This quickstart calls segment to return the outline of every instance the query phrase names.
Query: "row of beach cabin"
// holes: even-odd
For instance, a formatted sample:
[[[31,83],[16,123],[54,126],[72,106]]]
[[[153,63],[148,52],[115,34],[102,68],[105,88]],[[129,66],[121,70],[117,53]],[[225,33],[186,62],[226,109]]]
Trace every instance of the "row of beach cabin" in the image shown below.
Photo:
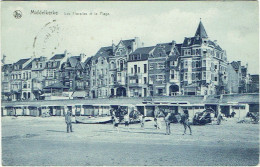
[[[206,97],[202,96],[193,96],[157,97],[152,98],[148,99],[142,98],[104,99],[75,100],[71,100],[40,101],[18,102],[2,102],[1,109],[1,116],[64,116],[67,111],[71,109],[73,116],[109,116],[111,108],[117,109],[121,107],[130,112],[133,110],[137,110],[143,114],[147,117],[152,117],[156,106],[168,112],[180,112],[180,108],[188,110],[190,117],[194,117],[195,113],[204,111],[207,108],[212,108],[216,113],[220,111],[226,117],[230,116],[232,112],[235,112],[235,117],[239,119],[243,119],[248,112],[259,112],[259,94],[239,94],[235,95],[226,95],[217,97],[209,96]]]

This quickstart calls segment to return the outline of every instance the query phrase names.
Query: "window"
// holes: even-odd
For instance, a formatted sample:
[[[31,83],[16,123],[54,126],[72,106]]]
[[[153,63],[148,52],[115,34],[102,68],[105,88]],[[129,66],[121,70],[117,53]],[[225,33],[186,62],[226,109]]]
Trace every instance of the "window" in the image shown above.
[[[156,78],[157,76],[157,80],[165,80],[165,75],[157,75]]]
[[[215,81],[218,81],[218,77],[215,77]]]
[[[136,83],[139,83],[139,81],[140,80],[136,79]]]
[[[115,63],[113,62],[111,62],[111,69],[114,69],[115,67]]]
[[[196,68],[199,68],[200,67],[200,63],[201,62],[197,61],[196,61],[195,65],[196,63]]]
[[[191,55],[191,49],[185,49],[184,52],[184,56],[189,55]]]
[[[147,82],[147,77],[144,77],[144,84],[148,83]]]
[[[202,67],[206,67],[206,60],[203,60],[202,63]]]
[[[150,70],[153,70],[154,68],[154,64],[150,64],[149,67]]]
[[[203,51],[203,56],[206,56],[207,51]]]
[[[140,73],[140,67],[138,67],[138,73]]]
[[[124,63],[122,59],[120,62],[120,71],[123,71]]]
[[[186,61],[188,60],[184,61],[184,68],[188,68],[188,61]]]
[[[200,73],[196,73],[196,80],[200,80]]]
[[[144,64],[144,73],[147,73],[147,64]]]
[[[218,69],[217,66],[218,65],[215,65],[215,69]]]
[[[133,74],[133,68],[131,68],[131,74]]]
[[[136,75],[137,71],[137,65],[134,65],[134,72]]]
[[[174,70],[171,70],[171,79],[174,79]]]
[[[203,78],[205,81],[206,77],[206,72],[203,72]]]
[[[201,53],[201,49],[196,49],[195,52],[196,55],[200,55]]]
[[[186,73],[184,73],[184,79],[187,80],[188,78],[188,74]]]
[[[195,73],[192,73],[192,80],[195,80]]]
[[[163,63],[158,63],[158,69],[164,69],[165,68],[165,64]]]

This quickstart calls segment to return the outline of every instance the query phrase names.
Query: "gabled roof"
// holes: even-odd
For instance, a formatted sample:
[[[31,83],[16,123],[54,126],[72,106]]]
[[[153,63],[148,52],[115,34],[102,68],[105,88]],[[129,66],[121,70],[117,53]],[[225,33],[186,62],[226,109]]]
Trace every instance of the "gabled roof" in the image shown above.
[[[57,54],[53,56],[50,60],[61,59],[63,59],[65,56],[65,54]]]
[[[172,42],[168,42],[170,43],[163,43],[157,44],[153,52],[153,56],[156,57],[157,57],[159,56],[157,55],[162,53],[165,54],[164,57],[165,55],[169,56],[173,48],[174,50],[176,46],[176,49],[180,52],[178,53],[182,53],[178,50],[181,49],[177,47],[181,47],[182,44],[175,44]],[[162,56],[164,55],[160,55]]]
[[[145,47],[136,49],[134,52],[129,55],[129,60],[128,60],[129,62],[138,61],[148,60],[149,55],[151,51],[155,48],[155,46],[151,46],[149,47]],[[134,59],[131,57],[136,55],[140,55],[140,58],[138,59]]]
[[[2,72],[9,71],[7,70],[11,71],[13,67],[12,64],[4,64],[2,67]]]
[[[68,58],[68,62],[70,65],[70,67],[74,68],[74,66],[75,68],[78,62],[79,62],[77,58],[73,57],[69,57],[71,58]]]
[[[199,36],[201,38],[208,38],[208,36],[204,27],[201,21],[200,21],[199,25],[194,36],[196,37]]]
[[[91,59],[94,57],[92,56],[90,57],[88,57],[85,61],[84,63],[85,65],[91,62]]]
[[[181,53],[181,51],[182,43],[180,44],[176,44],[177,49],[180,55]]]
[[[32,60],[28,65],[23,68],[23,70],[30,70],[32,67]]]
[[[112,46],[109,46],[105,47],[101,47],[98,52],[97,52],[93,58],[94,59],[96,60],[100,57],[104,57],[108,58],[108,57],[113,55],[113,50]]]
[[[156,46],[152,46],[148,47],[144,47],[136,49],[134,52],[129,55],[142,54],[149,54],[155,47]]]
[[[252,82],[255,83],[257,83],[255,82],[259,83],[259,74],[253,74],[255,75],[250,75],[251,77]]]
[[[238,62],[234,61],[232,62],[231,63],[232,66],[235,70],[239,70],[240,64]]]
[[[186,47],[194,45],[201,45],[202,43],[202,39],[200,38],[192,37],[188,37],[190,38],[185,38],[183,43],[182,46],[182,47]]]
[[[31,59],[29,58],[25,59],[21,59],[15,63],[13,64],[16,65],[22,65]]]
[[[212,41],[210,40],[208,41],[209,45],[215,46],[213,47],[217,49],[221,51],[222,51],[222,48],[218,45]]]
[[[122,42],[128,50],[131,50],[132,48],[132,43],[136,40],[134,39],[130,39],[128,40],[122,40]]]

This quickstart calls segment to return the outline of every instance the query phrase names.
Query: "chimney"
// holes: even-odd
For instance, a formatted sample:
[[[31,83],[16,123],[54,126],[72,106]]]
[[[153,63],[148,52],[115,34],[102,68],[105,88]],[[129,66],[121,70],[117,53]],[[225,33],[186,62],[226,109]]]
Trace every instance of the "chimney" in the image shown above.
[[[139,48],[141,45],[139,37],[135,37],[134,42],[132,44],[132,49],[133,53],[137,48]]]
[[[176,41],[174,40],[172,40],[172,42],[173,48],[176,44]]]
[[[116,47],[114,43],[113,44],[113,40],[112,39],[112,44],[113,54],[115,51]]]
[[[218,46],[217,40],[214,40],[214,43]]]
[[[239,65],[240,67],[241,65],[241,61],[237,61]]]
[[[65,50],[64,53],[65,57],[67,54],[67,50]]]
[[[4,65],[6,60],[6,55],[3,55],[2,62]]]
[[[86,55],[83,53],[81,53],[80,56],[80,61],[83,61],[85,59]]]

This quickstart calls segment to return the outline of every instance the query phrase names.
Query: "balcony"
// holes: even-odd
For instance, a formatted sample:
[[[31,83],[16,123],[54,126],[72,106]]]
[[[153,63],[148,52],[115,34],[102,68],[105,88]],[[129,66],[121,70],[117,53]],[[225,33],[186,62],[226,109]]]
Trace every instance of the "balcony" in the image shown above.
[[[135,83],[129,83],[129,87],[142,87],[146,85],[147,84]]]

